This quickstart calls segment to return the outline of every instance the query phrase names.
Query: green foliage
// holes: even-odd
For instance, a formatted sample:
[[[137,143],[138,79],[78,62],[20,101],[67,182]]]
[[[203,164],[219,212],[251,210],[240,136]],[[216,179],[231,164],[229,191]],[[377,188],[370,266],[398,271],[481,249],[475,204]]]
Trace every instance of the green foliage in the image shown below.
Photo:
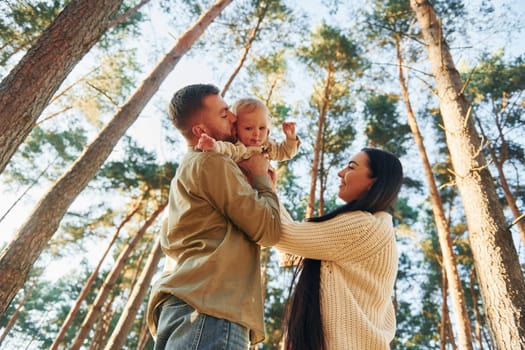
[[[397,95],[370,95],[365,103],[364,115],[367,123],[366,132],[371,146],[380,147],[400,157],[407,153],[406,143],[411,137],[409,126],[405,122],[401,122],[401,118],[397,110],[397,105],[399,98]]]
[[[0,41],[0,67],[4,67],[8,61],[20,52],[27,49],[34,43],[37,38],[52,22],[62,9],[69,1],[63,1],[57,0],[51,1],[5,0],[0,3]]]
[[[34,281],[35,285],[29,298],[17,317],[16,322],[4,345],[10,344],[11,348],[23,348],[31,344],[32,348],[49,348],[70,309],[80,292],[84,283],[87,279],[89,273],[86,261],[79,261],[78,270],[70,273],[56,281],[47,280],[41,278]],[[66,334],[64,339],[67,343],[72,340],[87,311],[87,304],[83,304],[80,311],[74,319],[71,327]],[[21,297],[15,300],[1,319],[0,324],[4,325],[7,319],[12,314]],[[92,291],[86,299],[89,304],[93,301],[95,295]],[[100,286],[101,279],[94,284]]]
[[[85,130],[77,127],[64,130],[57,128],[51,128],[45,129],[37,125],[32,131],[26,139],[25,143],[21,146],[15,157],[9,164],[4,173],[6,181],[12,182],[21,185],[28,185],[38,180],[41,175],[49,180],[53,180],[58,177],[62,168],[76,159],[82,150],[87,140]]]
[[[265,311],[265,323],[267,336],[262,345],[262,349],[272,350],[279,348],[279,343],[282,338],[282,322],[285,309],[285,305],[288,295],[288,290],[289,282],[285,277],[284,273],[285,269],[278,266],[278,253],[273,249],[269,249],[270,257],[268,263],[268,269],[269,273],[267,273],[268,285],[266,290]]]
[[[467,93],[473,103],[478,104],[493,102],[492,108],[495,113],[503,109],[506,103],[511,103],[509,107],[514,108],[522,107],[519,102],[520,95],[525,89],[525,56],[516,57],[512,62],[505,62],[504,54],[503,50],[492,54],[485,53],[480,59],[480,63],[469,72],[463,72],[462,79],[468,82]],[[512,104],[514,96],[516,102]]]
[[[517,201],[525,202],[523,187],[517,179],[524,170],[523,161],[525,157],[524,129],[525,123],[525,100],[524,96],[525,86],[525,56],[520,56],[512,60],[505,60],[503,50],[490,55],[484,53],[479,64],[462,75],[468,83],[466,91],[467,96],[472,100],[473,115],[477,122],[481,134],[488,143],[484,149],[486,156],[493,161],[495,165],[501,167],[504,174],[514,196]],[[501,193],[501,198],[505,197]]]
[[[109,162],[104,165],[98,175],[99,178],[103,178],[108,181],[105,186],[108,188],[118,188],[129,193],[132,188],[142,188],[150,190],[162,190],[167,193],[171,179],[174,175],[176,169],[176,165],[171,163],[161,164],[157,163],[155,154],[146,150],[129,137],[125,137],[126,145],[124,152],[126,157],[122,160]]]
[[[339,29],[332,27],[326,24],[321,24],[312,34],[310,45],[300,47],[298,50],[298,56],[313,72],[317,72],[320,68],[324,71],[337,71],[347,75],[357,75],[362,71],[366,64],[361,52],[360,47],[350,38],[342,33]]]

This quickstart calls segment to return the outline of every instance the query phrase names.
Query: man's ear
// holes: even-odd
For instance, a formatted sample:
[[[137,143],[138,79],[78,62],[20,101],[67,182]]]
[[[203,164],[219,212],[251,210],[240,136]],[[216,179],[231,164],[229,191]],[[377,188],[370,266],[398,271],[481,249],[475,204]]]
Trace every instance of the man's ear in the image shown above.
[[[196,124],[198,125],[194,125],[191,129],[194,136],[198,138],[203,134],[206,133],[205,127],[201,124]]]

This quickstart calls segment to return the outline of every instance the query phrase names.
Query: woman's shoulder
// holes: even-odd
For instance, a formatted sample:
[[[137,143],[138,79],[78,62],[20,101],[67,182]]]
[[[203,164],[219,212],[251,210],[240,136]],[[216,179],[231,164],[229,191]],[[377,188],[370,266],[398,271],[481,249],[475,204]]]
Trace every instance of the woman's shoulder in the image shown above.
[[[343,224],[346,222],[350,222],[355,225],[357,221],[361,226],[372,226],[377,228],[381,227],[389,229],[393,227],[392,216],[388,212],[382,211],[377,212],[373,213],[366,211],[356,210],[358,211],[352,211],[340,214],[335,218]]]

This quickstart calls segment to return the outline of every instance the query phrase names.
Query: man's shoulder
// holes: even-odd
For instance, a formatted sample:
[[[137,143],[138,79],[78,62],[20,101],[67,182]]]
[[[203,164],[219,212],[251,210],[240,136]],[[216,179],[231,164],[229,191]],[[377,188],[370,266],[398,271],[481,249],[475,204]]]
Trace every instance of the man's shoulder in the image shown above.
[[[195,166],[218,167],[227,167],[236,166],[235,162],[231,158],[224,155],[218,152],[210,151],[206,151],[204,152],[200,151],[196,151],[187,154],[183,162],[185,166]]]

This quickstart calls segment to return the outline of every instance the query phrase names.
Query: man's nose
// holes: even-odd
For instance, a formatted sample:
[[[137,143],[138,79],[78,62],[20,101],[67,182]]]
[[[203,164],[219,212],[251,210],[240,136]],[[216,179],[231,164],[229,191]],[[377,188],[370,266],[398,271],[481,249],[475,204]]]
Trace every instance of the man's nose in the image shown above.
[[[235,123],[237,120],[237,118],[235,114],[234,114],[230,111],[227,112],[229,117],[230,122]]]

